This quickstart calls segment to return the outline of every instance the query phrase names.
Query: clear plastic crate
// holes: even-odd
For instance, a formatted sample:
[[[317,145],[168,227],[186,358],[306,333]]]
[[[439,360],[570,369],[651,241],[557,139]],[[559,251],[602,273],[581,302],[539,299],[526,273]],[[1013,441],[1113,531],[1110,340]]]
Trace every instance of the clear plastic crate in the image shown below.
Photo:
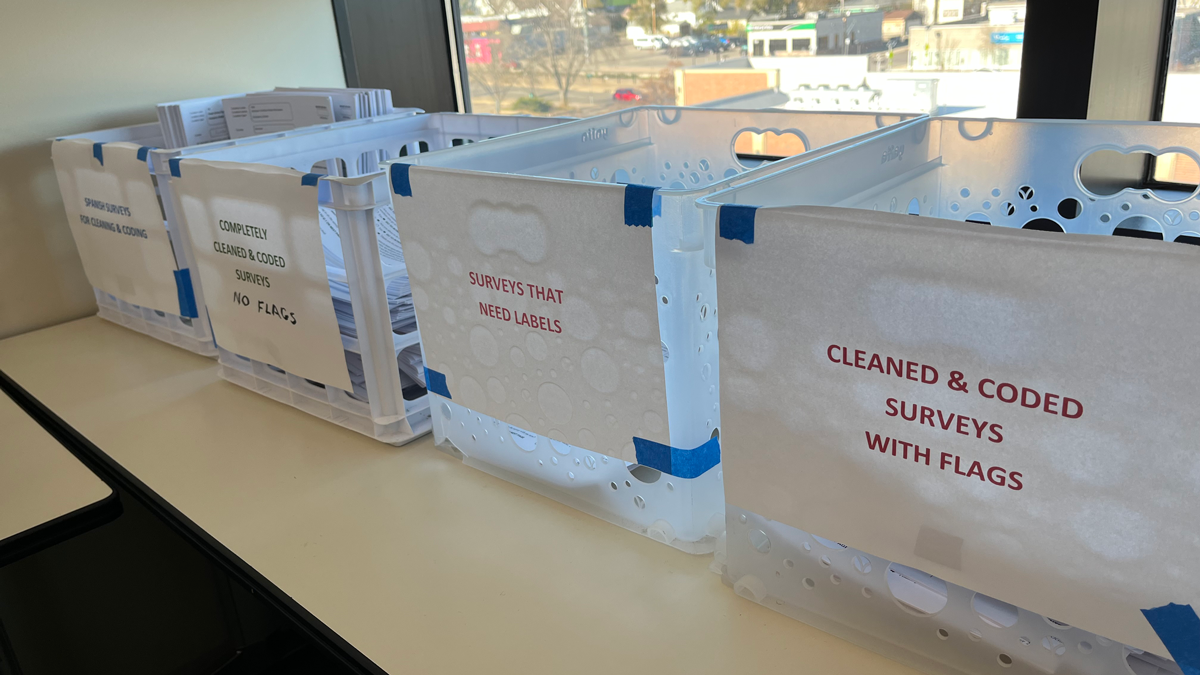
[[[727,504],[727,533],[718,548],[713,568],[738,595],[923,672],[945,675],[980,675],[987,673],[1118,675],[1183,675],[1178,666],[1172,661],[978,593],[920,572]]]
[[[217,356],[201,286],[191,273],[195,263],[189,240],[180,234],[169,194],[164,194],[165,182],[159,182],[159,175],[166,172],[166,163],[170,158],[241,145],[262,140],[292,137],[334,128],[359,125],[377,120],[412,116],[423,111],[416,108],[404,108],[382,118],[364,119],[216,142],[171,150],[159,150],[158,146],[165,145],[159,124],[153,123],[80,134],[58,138],[55,142],[83,143],[93,157],[88,168],[103,189],[85,196],[119,205],[138,187],[148,191],[152,187],[158,198],[158,215],[162,217],[169,240],[175,268],[171,277],[165,273],[142,281],[151,288],[139,288],[137,284],[112,283],[109,289],[94,288],[101,317],[205,356]],[[99,269],[106,269],[109,263],[84,256],[85,271],[91,275]],[[143,306],[129,300],[148,295],[169,298],[154,303],[157,307]],[[151,164],[156,156],[163,170],[156,170]],[[105,163],[105,144],[119,144],[108,148],[109,161]],[[127,151],[114,157],[118,148]],[[136,162],[126,161],[135,155]]]
[[[433,406],[436,439],[449,442],[469,463],[596,516],[692,553],[711,551],[724,525],[720,467],[715,280],[695,199],[723,187],[789,166],[806,156],[831,151],[838,144],[906,120],[906,115],[720,110],[644,106],[510,137],[490,144],[397,160],[390,168],[400,236],[413,261],[413,287],[433,388],[445,404]]]
[[[122,287],[114,282],[110,288],[94,287],[99,316],[108,320],[204,356],[217,356],[202,303],[195,303],[193,294],[190,307],[186,295],[189,290],[179,288],[180,281],[164,264],[162,277],[146,280],[154,289],[138,288],[135,282]],[[111,146],[107,167],[103,162],[104,143],[124,144],[128,149],[153,147],[163,143],[159,125],[153,123],[74,135],[56,139],[54,143],[79,143],[92,146],[93,158],[88,168],[98,181],[111,178],[106,189],[88,193],[88,197],[116,204],[125,201],[123,182],[143,182],[145,189],[157,188],[157,182],[148,168],[142,167],[143,176],[120,174],[133,168],[126,162],[116,166]],[[190,267],[184,245],[160,209],[157,214],[162,220],[171,245],[174,269],[187,274]],[[84,257],[85,272],[92,278],[106,267],[104,261],[94,261],[89,257]],[[159,306],[153,308],[126,301],[156,294],[160,297],[176,296],[169,301],[148,301]],[[144,162],[146,153],[140,151],[137,156]],[[63,198],[66,203],[71,197],[64,193]],[[61,172],[67,167],[55,167]]]
[[[1200,244],[1200,210],[1195,171],[1180,173],[1191,185],[1162,181],[1163,173],[1200,161],[1200,126],[1179,124],[932,118],[867,139],[810,162],[702,198],[698,203],[704,214],[710,242],[721,236],[716,258],[754,240],[754,221],[769,212],[799,224],[803,218],[836,217],[842,222],[869,225],[904,224],[894,213],[1032,230]],[[775,521],[745,508],[755,494],[804,493],[808,478],[768,469],[777,449],[756,442],[739,445],[740,488],[727,490],[727,536],[714,567],[737,594],[930,673],[1024,672],[1117,673],[1180,673],[1180,667],[1163,656],[1162,645],[1136,610],[1126,611],[1127,597],[1115,595],[1106,600],[1021,589],[1019,604],[1054,606],[1073,626],[1010,604],[1014,597],[993,598],[940,578],[806,532],[812,522]],[[898,547],[898,536],[852,541],[858,548],[887,547],[901,561],[986,590],[998,582],[929,561],[933,556]],[[1019,571],[1025,581],[1039,574],[1068,579],[1083,572],[1059,561],[1042,564],[1044,539],[1027,542],[1007,537],[1008,547],[1029,559]],[[1092,239],[1056,237],[1030,246],[1056,246],[1057,256],[1079,255]],[[1127,255],[1156,256],[1188,251],[1173,244],[1138,244]],[[1113,559],[1104,584],[1119,588],[1132,573],[1126,560]],[[1078,611],[1077,603],[1097,608],[1107,602],[1122,609],[1123,621]],[[1121,631],[1141,647],[1129,646],[1087,630],[1090,624]],[[1069,513],[1061,511],[1036,527],[1067,527]],[[838,207],[865,211],[784,211],[769,207]],[[1182,602],[1194,594],[1188,583],[1173,582]],[[826,510],[848,513],[844,504],[826,504]],[[1157,598],[1137,606],[1145,609],[1168,602]],[[1108,560],[1096,552],[1071,559]],[[797,337],[796,353],[807,352],[807,345]],[[1153,173],[1148,156],[1161,156]],[[831,530],[823,536],[851,536]]]
[[[264,167],[281,167],[294,176],[297,185],[310,178],[318,189],[319,207],[333,210],[340,235],[344,269],[327,269],[330,279],[348,284],[355,335],[343,332],[340,342],[349,371],[351,363],[362,369],[363,379],[353,392],[299,376],[292,371],[304,370],[304,364],[256,360],[220,348],[221,377],[274,399],[386,443],[403,444],[430,430],[429,404],[423,387],[400,371],[401,352],[420,343],[418,332],[393,333],[377,229],[392,210],[385,173],[377,170],[360,176],[359,168],[401,154],[425,152],[483,140],[513,132],[561,123],[563,118],[441,114],[383,117],[306,130],[302,133],[210,148],[181,158],[168,151],[156,151],[154,165],[181,230],[195,247],[195,230],[188,223],[183,199],[210,200],[233,195],[194,193],[188,182],[189,166],[209,165],[227,174],[243,193],[263,193],[259,186],[279,170],[264,171]],[[225,328],[233,336],[248,329],[234,324]],[[392,269],[392,278],[406,272]]]

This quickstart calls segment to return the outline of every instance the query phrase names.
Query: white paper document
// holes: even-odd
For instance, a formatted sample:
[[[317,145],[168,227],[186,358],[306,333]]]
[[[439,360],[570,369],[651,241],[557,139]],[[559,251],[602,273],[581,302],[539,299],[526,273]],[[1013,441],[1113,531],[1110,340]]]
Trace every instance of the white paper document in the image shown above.
[[[332,97],[324,94],[295,92],[287,94],[261,93],[235,98],[227,98],[222,101],[225,119],[228,125],[230,138],[240,138],[295,129],[315,125],[333,123],[335,119]]]
[[[526,430],[629,461],[636,461],[634,437],[669,444],[664,364],[657,318],[651,228],[624,225],[625,189],[618,185],[588,185],[430,169],[414,165],[409,172],[412,196],[394,196],[393,200],[428,367],[443,375],[452,401]],[[554,204],[553,210],[530,205]]]
[[[180,163],[180,176],[172,182],[192,240],[216,341],[224,348],[246,357],[267,363],[304,378],[346,390],[352,390],[327,274],[317,210],[317,184],[303,184],[304,173],[262,165],[184,159]]]
[[[145,161],[138,159],[138,145],[124,142],[106,143],[96,147],[91,141],[83,139],[66,139],[53,142],[51,152],[69,224],[90,284],[128,303],[174,314],[181,311],[174,273],[178,268],[153,182]]]
[[[1200,513],[1200,419],[1194,411],[1200,388],[1185,340],[1196,333],[1200,311],[1200,250],[1186,245],[1111,237],[1036,232],[855,210],[790,208],[757,210],[752,244],[722,239],[717,241],[718,290],[722,305],[722,456],[726,502],[1126,644],[1165,655],[1165,649],[1140,611],[1169,603],[1200,603],[1200,547],[1195,514]]]
[[[222,103],[224,96],[217,96],[158,104],[157,111],[164,138],[169,142],[169,150],[229,139],[230,135]]]

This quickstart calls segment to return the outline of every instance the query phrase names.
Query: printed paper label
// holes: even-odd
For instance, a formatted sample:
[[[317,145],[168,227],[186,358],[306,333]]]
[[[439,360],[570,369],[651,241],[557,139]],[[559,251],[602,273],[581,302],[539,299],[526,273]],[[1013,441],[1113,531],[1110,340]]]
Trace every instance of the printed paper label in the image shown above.
[[[620,186],[582,184],[432,170],[417,166],[410,171],[413,196],[394,196],[395,210],[428,367],[445,375],[451,399],[471,409],[561,442],[628,460],[635,460],[634,436],[669,444],[663,357],[656,310],[651,228],[624,225],[624,189]]]
[[[154,185],[146,162],[137,159],[138,145],[123,142],[102,144],[103,165],[94,155],[93,142],[82,139],[67,139],[53,142],[52,155],[67,217],[90,284],[128,303],[178,315],[180,308],[174,273],[178,268]]]
[[[1139,609],[1200,600],[1200,576],[1191,562],[1200,558],[1194,513],[1200,513],[1200,418],[1194,413],[1200,386],[1181,338],[1195,333],[1200,312],[1200,251],[1177,244],[1095,236],[1037,233],[846,209],[758,210],[753,245],[719,239],[717,253],[723,320],[722,442],[727,502],[1147,651],[1165,652]]]
[[[317,185],[303,186],[301,172],[259,165],[184,160],[180,164],[181,177],[171,179],[191,235],[216,340],[226,350],[273,365],[298,376],[348,391],[352,389],[330,290],[318,218]]]

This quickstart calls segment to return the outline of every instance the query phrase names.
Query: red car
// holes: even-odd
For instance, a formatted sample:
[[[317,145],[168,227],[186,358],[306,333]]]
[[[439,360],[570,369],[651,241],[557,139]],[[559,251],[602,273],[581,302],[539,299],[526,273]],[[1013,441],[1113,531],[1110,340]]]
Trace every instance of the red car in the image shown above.
[[[612,96],[613,100],[618,101],[641,101],[643,96],[632,89],[626,88],[615,90]]]

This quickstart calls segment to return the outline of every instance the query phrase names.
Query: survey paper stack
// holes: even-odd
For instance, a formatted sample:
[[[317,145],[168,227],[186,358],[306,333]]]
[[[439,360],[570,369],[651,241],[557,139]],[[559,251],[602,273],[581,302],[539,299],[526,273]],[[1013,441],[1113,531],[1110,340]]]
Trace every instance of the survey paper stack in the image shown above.
[[[305,88],[280,87],[272,91],[192,99],[159,104],[157,111],[164,138],[172,149],[186,147],[216,141],[241,138],[311,126],[390,114],[394,111],[390,91],[385,89]]]
[[[157,106],[158,121],[168,149],[174,149],[197,145],[230,138],[222,104],[223,96],[218,96],[163,103]]]
[[[409,280],[399,240],[392,207],[388,205],[375,210],[375,228],[382,264],[391,324],[393,333],[406,334],[416,330],[416,320]],[[356,339],[360,336],[354,320],[349,283],[346,273],[336,213],[333,209],[319,207],[319,216],[321,234],[334,309],[340,331],[345,336]],[[404,387],[414,384],[425,387],[423,360],[419,345],[412,345],[397,353],[397,365]],[[365,399],[367,394],[361,359],[358,353],[347,352],[347,364],[355,395]]]

